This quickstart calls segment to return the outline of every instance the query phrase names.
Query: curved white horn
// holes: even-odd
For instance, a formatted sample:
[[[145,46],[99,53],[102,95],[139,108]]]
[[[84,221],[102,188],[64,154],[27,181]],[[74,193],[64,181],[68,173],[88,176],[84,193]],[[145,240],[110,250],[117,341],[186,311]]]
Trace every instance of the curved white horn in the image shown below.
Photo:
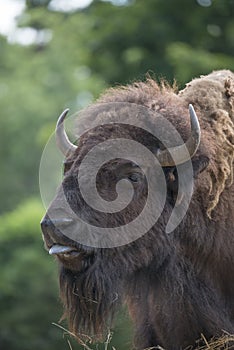
[[[192,104],[189,104],[190,121],[191,129],[191,133],[189,139],[182,145],[163,150],[157,152],[157,157],[159,161],[163,167],[172,166],[178,165],[184,163],[193,157],[197,151],[200,143],[201,133],[199,122],[196,114]]]
[[[57,145],[60,150],[66,157],[72,153],[77,149],[77,146],[76,146],[69,140],[64,127],[64,121],[69,109],[65,109],[59,117],[56,126],[56,141]]]

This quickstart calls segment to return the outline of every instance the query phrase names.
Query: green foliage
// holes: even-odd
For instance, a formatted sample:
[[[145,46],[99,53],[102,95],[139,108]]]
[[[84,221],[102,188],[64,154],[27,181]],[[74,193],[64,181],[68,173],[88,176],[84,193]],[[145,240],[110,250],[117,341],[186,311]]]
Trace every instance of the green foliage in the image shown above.
[[[210,70],[211,65],[213,69],[224,69],[224,67],[228,67],[229,69],[234,70],[234,63],[233,58],[229,56],[222,53],[212,53],[207,51],[203,49],[195,49],[191,47],[191,46],[181,42],[175,42],[168,46],[167,51],[167,56],[171,61],[174,67],[175,76],[176,80],[185,82],[190,74],[192,69],[194,77],[201,75],[210,73],[211,69]]]
[[[53,261],[47,255],[43,248],[43,244],[41,238],[39,223],[43,213],[43,209],[39,200],[33,199],[26,202],[10,213],[0,217],[0,264],[2,268],[0,283],[0,304],[1,308],[0,329],[0,345],[1,349],[17,349],[21,350],[38,349],[46,349],[50,350],[54,346],[62,349],[65,345],[61,338],[61,334],[50,324],[59,320],[61,309],[57,299],[58,291],[56,277],[54,270]]]
[[[144,77],[147,71],[153,72],[170,80],[176,75],[179,83],[183,84],[196,74],[201,74],[198,70],[193,70],[194,66],[184,67],[187,73],[177,74],[177,66],[183,71],[183,61],[175,67],[174,56],[168,54],[167,49],[175,42],[182,43],[188,47],[187,56],[190,52],[190,46],[195,52],[199,50],[212,53],[213,58],[208,67],[205,59],[196,55],[190,58],[194,61],[198,60],[198,65],[201,70],[210,70],[218,68],[215,56],[223,53],[228,57],[223,62],[223,67],[232,68],[233,40],[231,33],[233,26],[232,18],[234,11],[234,4],[232,0],[223,1],[217,0],[212,1],[212,6],[208,7],[199,6],[197,1],[177,0],[156,0],[137,0],[126,6],[113,6],[106,2],[96,1],[85,11],[91,19],[93,24],[86,36],[91,54],[88,61],[92,69],[103,75],[110,84],[123,83]],[[110,22],[105,18],[111,18]]]
[[[18,20],[20,29],[28,27],[35,29],[36,40],[33,44],[26,46],[9,43],[5,37],[0,36],[0,103],[1,107],[0,124],[0,157],[1,171],[0,194],[0,261],[1,265],[0,294],[0,348],[16,350],[42,349],[46,350],[70,349],[61,329],[52,326],[52,322],[57,323],[62,312],[58,299],[57,277],[55,265],[52,258],[44,251],[40,231],[39,223],[44,211],[38,199],[27,200],[33,196],[38,197],[38,171],[42,150],[55,125],[57,117],[65,107],[69,107],[72,113],[82,108],[91,102],[108,86],[121,84],[144,78],[147,72],[172,81],[175,77],[181,87],[193,77],[210,72],[213,69],[234,69],[233,57],[234,51],[234,0],[212,0],[210,6],[200,6],[197,0],[137,0],[133,1],[113,0],[108,1],[94,0],[89,7],[69,13],[50,10],[50,0],[26,0],[26,10]],[[131,334],[127,320],[120,315],[112,343],[117,350],[124,350],[130,347]],[[78,345],[72,342],[73,349],[79,349]],[[99,350],[104,349],[104,345],[99,345]]]

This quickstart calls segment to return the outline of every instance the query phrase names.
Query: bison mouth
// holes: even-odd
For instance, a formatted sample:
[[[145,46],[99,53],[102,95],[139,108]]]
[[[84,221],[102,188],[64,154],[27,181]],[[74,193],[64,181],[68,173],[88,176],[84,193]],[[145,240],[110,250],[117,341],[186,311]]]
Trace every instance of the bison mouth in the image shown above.
[[[83,249],[74,247],[75,246],[61,245],[63,244],[54,243],[50,248],[46,248],[48,251],[50,255],[55,255],[62,264],[67,268],[78,272],[82,272],[87,270],[87,269],[93,265],[94,259],[94,253],[90,251],[87,251]]]
[[[79,257],[82,253],[82,252],[71,246],[66,246],[59,244],[53,244],[49,250],[49,254],[51,255],[55,255],[60,256],[60,255],[66,258],[70,258]]]
[[[63,235],[59,229],[54,226],[53,222],[48,219],[48,217],[42,220],[41,224],[45,246],[45,250],[46,249],[50,255],[54,255],[66,268],[76,271],[80,272],[86,270],[93,264],[94,260],[94,249],[89,247],[84,246],[74,241]]]

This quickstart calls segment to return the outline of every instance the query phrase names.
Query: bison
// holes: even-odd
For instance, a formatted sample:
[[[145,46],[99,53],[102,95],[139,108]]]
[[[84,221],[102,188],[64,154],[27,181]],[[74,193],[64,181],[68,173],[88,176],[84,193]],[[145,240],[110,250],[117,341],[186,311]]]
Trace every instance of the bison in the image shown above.
[[[180,91],[163,81],[159,83],[150,78],[127,86],[110,89],[94,104],[82,111],[77,130],[83,130],[76,145],[70,142],[63,125],[67,110],[58,119],[56,134],[58,146],[65,156],[63,181],[41,224],[46,249],[58,259],[60,273],[60,293],[64,308],[64,316],[68,321],[70,330],[82,341],[88,336],[94,341],[100,341],[112,323],[114,314],[125,303],[135,327],[134,347],[141,350],[146,348],[160,346],[168,350],[177,350],[195,346],[202,334],[207,340],[234,332],[234,195],[233,172],[234,148],[234,74],[226,69],[192,80]],[[79,182],[79,175],[84,158],[97,146],[102,144],[102,154],[108,154],[108,147],[104,141],[122,139],[135,142],[150,150],[160,165],[161,173],[156,171],[152,177],[156,187],[159,177],[163,174],[166,191],[165,200],[155,223],[144,232],[135,236],[124,243],[109,246],[92,244],[92,240],[85,240],[80,222],[88,222],[95,228],[121,227],[124,238],[128,236],[128,224],[141,213],[144,208],[149,193],[146,170],[130,159],[122,157],[111,159],[102,164],[95,177],[97,191],[102,199],[110,204],[118,197],[117,185],[120,180],[126,180],[133,190],[131,201],[123,209],[107,213],[91,207],[85,200]],[[167,229],[167,224],[175,207],[185,203],[186,213],[170,233]],[[190,201],[186,204],[186,186],[179,187],[179,172],[185,175],[192,191]],[[160,118],[168,121],[181,136],[182,143],[175,139],[171,132],[161,125]],[[160,189],[152,209],[143,226],[147,224],[159,205]],[[88,185],[92,175],[92,166],[90,171],[82,169],[82,181]],[[123,116],[127,123],[114,123],[113,115]],[[61,203],[64,196],[72,213]],[[136,128],[130,120],[139,119],[143,115]],[[157,130],[158,137],[148,131]],[[147,163],[148,172],[152,164]],[[193,172],[188,171],[190,163]]]

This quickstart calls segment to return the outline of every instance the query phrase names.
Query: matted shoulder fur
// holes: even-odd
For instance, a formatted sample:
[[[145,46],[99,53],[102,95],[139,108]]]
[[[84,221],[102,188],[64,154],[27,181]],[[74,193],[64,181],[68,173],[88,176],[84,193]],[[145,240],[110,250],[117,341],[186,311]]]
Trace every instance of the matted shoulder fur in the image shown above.
[[[230,71],[226,70],[222,70],[203,76],[199,79],[195,79],[191,82],[187,84],[185,89],[179,92],[179,96],[195,106],[195,108],[201,110],[202,122],[202,127],[208,131],[209,135],[210,143],[213,147],[213,153],[210,160],[210,164],[207,170],[210,176],[210,203],[208,209],[208,216],[218,203],[219,198],[225,187],[229,187],[233,182],[234,141],[234,74]]]

